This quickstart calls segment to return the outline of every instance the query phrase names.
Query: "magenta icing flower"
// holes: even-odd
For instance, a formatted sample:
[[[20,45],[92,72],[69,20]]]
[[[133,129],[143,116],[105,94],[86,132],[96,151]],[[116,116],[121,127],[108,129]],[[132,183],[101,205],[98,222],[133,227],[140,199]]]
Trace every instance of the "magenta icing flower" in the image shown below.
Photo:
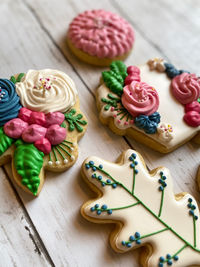
[[[195,74],[183,73],[182,74],[177,76],[174,78],[173,78],[171,86],[174,97],[182,104],[187,104],[197,100],[200,94],[200,81],[198,77]]]
[[[65,140],[66,136],[66,129],[59,126],[65,119],[64,115],[60,112],[52,112],[45,114],[41,112],[32,111],[26,108],[21,108],[19,112],[19,118],[12,119],[4,125],[4,131],[8,137],[15,138],[15,139],[22,138],[22,140],[28,143],[34,143],[35,147],[41,151],[45,154],[49,154],[51,150],[51,145],[56,145],[60,143]]]
[[[150,115],[157,111],[159,104],[159,97],[157,92],[154,88],[143,82],[132,81],[131,84],[125,86],[123,90],[123,94],[121,99],[124,106],[133,117],[137,117],[139,115]]]
[[[183,118],[184,118],[184,121],[190,126],[194,127],[198,127],[200,124],[200,105],[198,101],[192,101],[194,102],[185,105],[185,111],[186,113]]]
[[[102,10],[90,10],[80,14],[74,19],[70,25],[68,34],[71,41],[76,48],[80,49],[91,56],[95,56],[99,58],[112,58],[126,54],[133,46],[134,38],[134,34],[132,26],[125,20],[119,16],[108,11]]]

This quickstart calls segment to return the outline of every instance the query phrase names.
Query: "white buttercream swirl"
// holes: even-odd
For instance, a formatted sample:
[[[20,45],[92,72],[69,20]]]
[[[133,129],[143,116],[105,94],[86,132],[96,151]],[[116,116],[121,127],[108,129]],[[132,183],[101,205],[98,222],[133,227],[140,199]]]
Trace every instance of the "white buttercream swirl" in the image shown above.
[[[48,69],[42,70],[29,70],[19,83],[16,83],[16,91],[20,98],[20,101],[23,106],[30,109],[34,111],[38,111],[46,113],[51,112],[59,111],[60,112],[64,112],[70,109],[74,105],[76,101],[77,91],[74,83],[72,79],[66,74],[60,71],[56,70]]]

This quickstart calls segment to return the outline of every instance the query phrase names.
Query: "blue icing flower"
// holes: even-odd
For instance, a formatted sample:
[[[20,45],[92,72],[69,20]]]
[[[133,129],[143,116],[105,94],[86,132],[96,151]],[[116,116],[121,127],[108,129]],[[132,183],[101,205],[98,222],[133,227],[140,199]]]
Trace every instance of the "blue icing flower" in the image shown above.
[[[181,74],[185,72],[190,73],[187,71],[183,70],[179,70],[175,68],[172,64],[168,63],[164,63],[166,70],[165,70],[167,74],[167,76],[171,79],[172,79],[176,76]]]
[[[148,134],[152,134],[156,133],[158,124],[154,121],[149,119],[149,116],[144,115],[140,115],[134,119],[136,120],[134,121],[136,126],[141,129],[145,129],[143,130]]]
[[[16,92],[15,89],[15,84],[12,82],[6,79],[0,79],[0,126],[2,126],[8,121],[12,119],[17,117],[19,111],[22,106],[21,106],[19,97]]]
[[[152,121],[156,122],[158,125],[160,122],[160,117],[161,117],[159,113],[158,112],[154,112],[153,114],[149,116],[149,119]]]

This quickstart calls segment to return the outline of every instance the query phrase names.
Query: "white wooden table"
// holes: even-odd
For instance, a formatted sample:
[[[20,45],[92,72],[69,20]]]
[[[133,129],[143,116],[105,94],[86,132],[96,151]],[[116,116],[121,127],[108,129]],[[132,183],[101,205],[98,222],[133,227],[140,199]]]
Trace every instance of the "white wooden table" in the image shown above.
[[[87,117],[89,122],[88,132],[80,142],[78,162],[66,172],[59,174],[48,173],[43,190],[38,198],[34,199],[13,183],[9,169],[0,168],[0,267],[63,266],[94,267],[111,266],[131,266],[138,267],[138,252],[125,253],[121,255],[114,252],[108,244],[108,236],[114,225],[98,225],[85,221],[80,214],[80,205],[93,195],[81,178],[80,173],[80,167],[84,159],[90,155],[96,155],[114,161],[122,151],[128,148],[134,148],[141,152],[145,159],[149,168],[153,168],[161,165],[169,167],[174,177],[174,193],[186,191],[194,195],[198,202],[200,198],[196,181],[196,174],[200,159],[200,148],[191,142],[187,144],[168,155],[161,155],[127,138],[116,136],[99,122],[94,96],[102,69],[90,66],[80,62],[70,53],[66,45],[66,33],[68,25],[74,16],[87,9],[104,8],[122,15],[134,26],[136,34],[136,41],[133,53],[129,57],[126,62],[129,65],[144,63],[151,57],[160,56],[181,68],[200,73],[200,4],[198,0],[156,0],[152,1],[144,0],[99,0],[0,0],[0,76],[6,78],[15,73],[25,72],[29,69],[55,68],[63,71],[72,77],[78,87],[81,104],[81,108]]]

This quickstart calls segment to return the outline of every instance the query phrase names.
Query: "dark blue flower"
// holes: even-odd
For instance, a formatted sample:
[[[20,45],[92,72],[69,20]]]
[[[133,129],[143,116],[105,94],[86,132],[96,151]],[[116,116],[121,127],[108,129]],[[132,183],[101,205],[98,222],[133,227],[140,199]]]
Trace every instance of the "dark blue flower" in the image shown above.
[[[20,109],[22,107],[20,104],[20,100],[15,90],[15,84],[12,82],[6,79],[0,79],[0,126],[2,126],[7,122],[12,119],[17,117]]]
[[[156,122],[149,119],[149,116],[143,115],[139,115],[139,116],[135,118],[135,124],[138,128],[143,129],[144,129],[144,131],[148,134],[152,134],[156,133],[158,124]]]

